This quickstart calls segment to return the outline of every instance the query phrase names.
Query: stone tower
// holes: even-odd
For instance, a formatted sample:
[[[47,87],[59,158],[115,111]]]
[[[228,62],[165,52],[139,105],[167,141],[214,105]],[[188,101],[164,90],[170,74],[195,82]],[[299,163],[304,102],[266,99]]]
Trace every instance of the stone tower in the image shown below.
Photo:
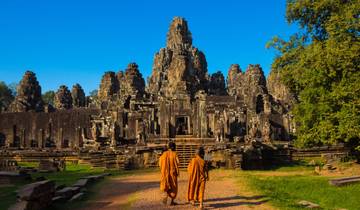
[[[72,88],[71,94],[72,96],[73,107],[85,107],[86,103],[86,100],[84,91],[80,85],[81,84],[75,84]]]
[[[73,105],[72,97],[71,93],[66,85],[61,85],[55,95],[54,103],[55,107],[55,108],[60,109],[71,109]]]
[[[26,71],[24,75],[17,88],[17,94],[14,101],[12,103],[9,108],[10,113],[11,112],[16,112],[39,111],[43,111],[44,107],[43,102],[41,96],[41,88],[34,72],[30,71]]]
[[[102,101],[104,101],[110,99],[114,94],[118,93],[119,89],[119,81],[117,77],[116,76],[115,72],[111,71],[108,71],[107,73],[106,71],[102,78],[99,90],[98,91],[98,98]]]
[[[148,79],[148,93],[155,95],[164,95],[170,97],[179,92],[186,93],[194,96],[197,91],[202,90],[207,91],[208,79],[206,56],[198,49],[192,46],[192,37],[188,27],[187,21],[184,19],[176,16],[172,21],[167,37],[166,47],[161,49],[155,55],[152,74]]]

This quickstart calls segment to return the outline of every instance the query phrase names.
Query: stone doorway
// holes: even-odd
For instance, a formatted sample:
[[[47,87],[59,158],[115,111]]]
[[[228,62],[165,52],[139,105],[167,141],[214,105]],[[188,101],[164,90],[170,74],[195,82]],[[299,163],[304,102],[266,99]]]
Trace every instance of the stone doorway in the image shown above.
[[[176,119],[176,135],[188,135],[190,134],[189,117],[187,116],[177,116]]]

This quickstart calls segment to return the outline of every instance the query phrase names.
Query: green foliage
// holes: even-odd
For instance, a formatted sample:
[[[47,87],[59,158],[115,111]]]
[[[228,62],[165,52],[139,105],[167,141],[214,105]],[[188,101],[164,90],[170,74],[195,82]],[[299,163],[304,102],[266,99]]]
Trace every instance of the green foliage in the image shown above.
[[[4,82],[0,81],[0,112],[6,109],[7,109],[10,104],[14,99],[14,96],[11,89],[7,86]]]
[[[315,175],[311,176],[258,176],[248,175],[246,178],[249,184],[257,191],[264,194],[264,196],[269,197],[271,203],[280,209],[305,209],[296,204],[301,200],[305,200],[319,204],[324,209],[336,209],[345,208],[351,210],[359,209],[360,201],[358,198],[360,195],[360,183],[342,187],[337,187],[331,186],[328,182],[328,178],[316,176]]]
[[[280,71],[283,82],[296,94],[298,102],[295,106],[293,112],[297,125],[297,145],[310,147],[316,145],[329,145],[341,142],[349,142],[356,147],[360,142],[360,55],[359,30],[360,4],[358,0],[287,0],[287,20],[291,23],[297,23],[301,28],[300,32],[294,35],[287,41],[276,37],[267,45],[278,50],[280,54],[274,61],[272,66],[275,71]]]
[[[42,96],[43,101],[48,104],[54,105],[55,92],[53,91],[49,91],[45,92]]]
[[[95,89],[89,92],[89,96],[95,98],[97,97],[98,91],[99,90]]]
[[[13,82],[9,84],[8,83],[8,87],[11,91],[13,96],[16,96],[17,95],[17,91],[18,83],[14,82]]]

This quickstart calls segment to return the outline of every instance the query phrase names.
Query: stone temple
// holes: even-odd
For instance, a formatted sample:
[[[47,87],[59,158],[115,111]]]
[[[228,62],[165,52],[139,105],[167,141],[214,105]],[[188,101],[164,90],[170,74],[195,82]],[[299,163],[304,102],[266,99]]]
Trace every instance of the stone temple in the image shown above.
[[[206,55],[192,44],[192,36],[186,20],[176,16],[171,23],[167,36],[166,46],[155,53],[152,73],[146,83],[136,63],[130,63],[123,72],[105,72],[102,78],[97,97],[86,97],[81,86],[76,83],[71,90],[63,84],[56,93],[53,105],[44,103],[41,97],[41,88],[33,72],[27,71],[19,84],[16,98],[7,111],[0,114],[0,145],[3,156],[29,158],[51,157],[55,154],[65,158],[74,158],[89,162],[95,166],[135,168],[156,166],[158,156],[168,141],[173,141],[177,143],[181,163],[183,167],[200,144],[206,147],[214,164],[235,168],[253,164],[264,160],[265,151],[272,151],[271,154],[279,156],[279,145],[286,145],[295,129],[289,110],[293,101],[293,97],[281,82],[276,72],[272,70],[267,81],[260,65],[249,65],[244,72],[237,63],[230,65],[226,80],[224,75],[219,71],[213,74],[208,73]]]

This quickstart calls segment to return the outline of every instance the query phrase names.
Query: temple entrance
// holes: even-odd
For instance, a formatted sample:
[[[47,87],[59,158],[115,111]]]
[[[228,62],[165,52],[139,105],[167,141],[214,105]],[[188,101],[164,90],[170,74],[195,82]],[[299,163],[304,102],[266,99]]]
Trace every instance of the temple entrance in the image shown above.
[[[190,134],[189,123],[189,117],[187,116],[177,116],[176,119],[176,135],[188,135]]]

